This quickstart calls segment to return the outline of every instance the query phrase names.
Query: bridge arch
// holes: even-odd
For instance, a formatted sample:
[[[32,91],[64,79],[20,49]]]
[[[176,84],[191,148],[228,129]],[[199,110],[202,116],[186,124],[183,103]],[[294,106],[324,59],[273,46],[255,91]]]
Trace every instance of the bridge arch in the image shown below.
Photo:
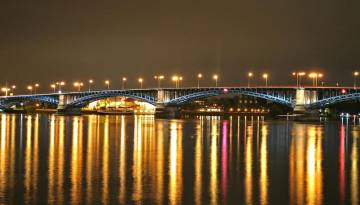
[[[24,95],[26,96],[11,96],[4,98],[0,101],[0,108],[7,109],[14,105],[21,103],[30,102],[34,102],[45,103],[51,105],[57,106],[59,101],[58,101],[57,97],[53,96],[42,95],[34,96],[28,95]]]
[[[223,89],[206,90],[198,92],[195,92],[177,97],[169,101],[167,104],[172,105],[180,105],[199,99],[218,96],[223,95],[228,95],[232,94],[239,95],[243,95],[250,96],[258,98],[263,99],[280,104],[293,108],[293,104],[291,100],[291,98],[282,97],[273,95],[265,92],[257,92],[249,90],[243,89],[227,89],[225,88]]]
[[[119,91],[116,91],[112,92],[101,92],[91,93],[87,95],[77,98],[71,102],[64,105],[64,109],[79,108],[80,108],[84,107],[90,103],[98,100],[105,99],[111,97],[126,97],[146,102],[150,104],[155,105],[156,104],[155,99],[153,96],[144,94],[140,92],[135,92]]]
[[[331,105],[343,102],[354,100],[360,100],[360,93],[348,93],[350,94],[345,94],[336,96],[323,99],[319,100],[316,102],[308,105],[309,108],[322,108]]]

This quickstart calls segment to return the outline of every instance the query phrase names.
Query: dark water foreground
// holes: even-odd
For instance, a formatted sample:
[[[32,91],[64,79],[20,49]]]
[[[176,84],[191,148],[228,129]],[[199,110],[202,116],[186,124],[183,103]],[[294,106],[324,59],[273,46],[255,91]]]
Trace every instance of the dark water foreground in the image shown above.
[[[0,120],[0,203],[23,204],[65,203],[78,204],[90,203],[153,204],[359,204],[359,136],[360,126],[353,122],[328,122],[324,124],[311,124],[282,121],[265,121],[260,117],[235,117],[224,119],[215,116],[183,120],[159,120],[149,116],[95,116],[69,117],[50,115],[12,115],[2,114]]]

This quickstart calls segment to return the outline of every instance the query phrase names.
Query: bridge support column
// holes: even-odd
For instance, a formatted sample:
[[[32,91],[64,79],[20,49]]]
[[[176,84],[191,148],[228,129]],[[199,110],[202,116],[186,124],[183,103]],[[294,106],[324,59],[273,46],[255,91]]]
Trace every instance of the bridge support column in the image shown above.
[[[294,114],[299,114],[297,115],[299,116],[294,119],[307,121],[310,120],[317,120],[320,116],[318,110],[315,110],[307,108],[306,106],[317,101],[318,99],[318,95],[316,90],[307,90],[303,88],[300,88],[296,90],[296,97],[295,101]]]
[[[74,100],[74,97],[72,96],[63,95],[59,95],[59,102],[57,108],[57,112],[60,113],[78,114],[82,113],[80,108],[65,109],[66,105]]]
[[[170,101],[170,94],[167,92],[163,90],[158,90],[156,106],[156,109],[155,116],[158,117],[170,118],[179,116],[180,115],[180,111],[178,107],[174,106],[170,106],[166,103]]]

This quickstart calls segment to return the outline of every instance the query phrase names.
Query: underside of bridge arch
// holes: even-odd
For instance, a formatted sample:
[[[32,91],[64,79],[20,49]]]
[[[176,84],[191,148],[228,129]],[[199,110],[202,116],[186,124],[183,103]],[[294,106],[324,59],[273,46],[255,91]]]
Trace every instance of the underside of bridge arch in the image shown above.
[[[155,99],[152,97],[145,95],[136,95],[125,93],[113,93],[101,94],[102,93],[98,94],[89,95],[78,98],[71,102],[65,105],[64,107],[65,111],[67,109],[80,109],[85,107],[91,103],[96,101],[114,97],[124,97],[132,99],[137,100],[148,103],[152,105],[155,105]]]
[[[39,103],[47,105],[56,107],[58,104],[58,100],[54,98],[50,97],[23,97],[21,98],[8,98],[8,99],[1,102],[1,104],[0,108],[7,109],[9,109],[15,105],[21,105],[19,104],[26,105],[32,104],[36,103]]]
[[[332,107],[343,104],[356,103],[360,103],[360,93],[351,93],[353,94],[348,94],[332,97],[320,100],[315,103],[309,105],[308,108],[316,109],[317,108],[321,108]]]
[[[196,100],[209,98],[212,97],[229,96],[233,95],[234,96],[238,96],[240,95],[253,97],[266,100],[274,103],[283,105],[290,108],[293,108],[293,103],[292,105],[291,99],[284,98],[270,95],[271,94],[253,92],[249,91],[230,91],[226,92],[222,91],[207,91],[203,92],[198,92],[178,97],[172,100],[167,103],[169,105],[175,106],[179,106],[192,102]]]

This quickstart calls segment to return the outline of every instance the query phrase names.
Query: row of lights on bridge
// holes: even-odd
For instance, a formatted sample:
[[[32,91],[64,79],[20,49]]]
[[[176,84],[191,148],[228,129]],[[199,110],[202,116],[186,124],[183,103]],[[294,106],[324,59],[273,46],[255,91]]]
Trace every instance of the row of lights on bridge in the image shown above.
[[[318,79],[323,78],[323,73],[311,72],[307,76],[312,79],[313,86],[318,86]],[[57,89],[60,94],[61,92],[61,88],[66,85],[64,81],[59,81],[61,82],[56,82],[50,85],[54,94]],[[14,94],[14,90],[16,89],[16,85],[12,85],[11,87],[6,86],[1,88],[1,90],[6,96]],[[292,74],[296,79],[297,86],[300,87],[301,83],[302,77],[307,75],[305,72],[293,72]],[[183,77],[179,75],[175,75],[171,77],[172,82],[174,82],[175,88],[179,88],[182,81],[183,81]],[[37,82],[36,84],[27,86],[27,90],[32,94],[37,92],[37,88],[40,86]],[[161,87],[161,81],[165,79],[165,75],[155,75],[154,78],[157,82],[158,89]],[[78,90],[76,91],[81,91],[81,89],[84,85],[84,83],[75,81],[72,85]],[[268,85],[269,74],[263,72],[262,77],[264,81],[266,88]],[[357,78],[360,74],[357,70],[353,73],[354,79],[354,88],[358,87],[357,86]],[[251,85],[251,80],[254,75],[251,71],[247,75],[248,82],[247,83],[248,87],[252,86]],[[212,77],[215,83],[216,88],[218,85],[219,75],[215,73]],[[200,80],[204,77],[200,72],[197,76],[197,87],[200,88]],[[143,88],[144,79],[140,77],[137,79],[139,84],[140,88]],[[125,89],[125,85],[127,81],[127,77],[122,77],[122,89]],[[92,84],[95,82],[91,78],[88,82],[88,90],[91,91]],[[110,80],[105,80],[104,82],[108,89],[110,89]],[[336,86],[339,86],[338,82]],[[322,85],[324,83],[322,80]]]

